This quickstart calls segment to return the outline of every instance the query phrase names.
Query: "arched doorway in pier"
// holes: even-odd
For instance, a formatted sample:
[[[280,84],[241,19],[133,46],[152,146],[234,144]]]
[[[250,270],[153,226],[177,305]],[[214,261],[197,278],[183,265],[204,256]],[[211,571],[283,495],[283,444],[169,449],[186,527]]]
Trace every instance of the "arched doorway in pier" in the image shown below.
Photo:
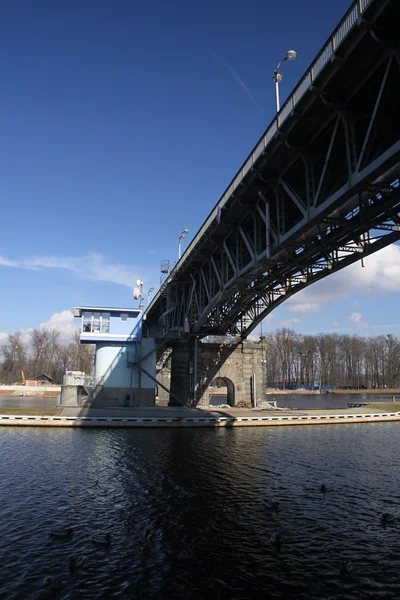
[[[214,406],[223,404],[227,404],[230,406],[235,406],[235,390],[234,385],[232,381],[226,377],[217,377],[212,380],[208,389],[209,405]]]

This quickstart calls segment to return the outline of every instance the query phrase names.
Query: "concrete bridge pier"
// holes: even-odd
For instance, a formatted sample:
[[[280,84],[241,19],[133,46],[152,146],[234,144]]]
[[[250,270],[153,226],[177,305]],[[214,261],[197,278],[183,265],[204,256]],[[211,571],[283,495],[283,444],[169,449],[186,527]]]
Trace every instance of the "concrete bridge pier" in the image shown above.
[[[176,406],[180,405],[177,398],[189,405],[209,406],[210,397],[218,388],[210,388],[211,384],[219,383],[226,386],[227,394],[226,403],[232,406],[242,403],[250,404],[254,406],[265,400],[265,370],[263,361],[265,357],[265,351],[262,344],[249,341],[237,341],[227,342],[225,337],[222,341],[204,342],[194,339],[179,340],[173,344],[171,359],[170,392],[169,406]]]
[[[170,379],[170,390],[171,394],[169,400],[169,406],[180,406],[183,404],[190,405],[193,400],[193,395],[192,390],[193,386],[192,377],[192,347],[191,340],[186,339],[175,342],[172,347]]]

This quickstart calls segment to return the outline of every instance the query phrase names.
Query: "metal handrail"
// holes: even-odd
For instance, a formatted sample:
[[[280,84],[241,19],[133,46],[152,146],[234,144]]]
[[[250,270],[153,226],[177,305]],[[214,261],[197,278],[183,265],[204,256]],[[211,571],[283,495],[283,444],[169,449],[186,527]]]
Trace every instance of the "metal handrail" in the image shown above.
[[[372,3],[379,0],[355,0],[340,22],[327,42],[317,56],[313,63],[282,107],[250,154],[228,186],[220,199],[214,207],[195,236],[191,241],[180,259],[173,268],[169,277],[169,281],[188,258],[191,252],[205,232],[216,218],[218,213],[228,201],[235,189],[239,186],[246,175],[261,154],[267,147],[277,131],[287,119],[299,101],[319,75],[356,24],[358,20]],[[147,313],[157,301],[160,295],[159,289],[144,313]]]

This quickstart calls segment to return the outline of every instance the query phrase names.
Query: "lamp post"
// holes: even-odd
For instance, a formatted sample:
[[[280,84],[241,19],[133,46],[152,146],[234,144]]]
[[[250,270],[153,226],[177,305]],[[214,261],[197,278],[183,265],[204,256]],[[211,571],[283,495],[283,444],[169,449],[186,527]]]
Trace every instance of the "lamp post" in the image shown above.
[[[154,287],[152,287],[148,290],[147,295],[148,295],[147,306],[149,306],[149,298],[150,294],[154,291]]]
[[[178,261],[181,257],[181,245],[182,239],[186,236],[189,231],[188,229],[184,229],[181,233],[178,240]]]
[[[280,110],[279,86],[279,82],[281,81],[283,77],[279,72],[279,69],[282,63],[286,60],[294,60],[297,56],[297,52],[293,50],[289,50],[286,55],[278,64],[274,72],[273,79],[275,83],[276,99],[277,112],[281,111]]]

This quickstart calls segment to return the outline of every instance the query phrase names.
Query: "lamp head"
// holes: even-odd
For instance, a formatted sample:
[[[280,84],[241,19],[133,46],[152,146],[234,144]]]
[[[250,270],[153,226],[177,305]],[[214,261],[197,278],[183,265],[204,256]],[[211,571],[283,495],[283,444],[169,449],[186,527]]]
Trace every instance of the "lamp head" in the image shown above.
[[[297,52],[293,50],[289,50],[286,55],[287,60],[292,60],[296,59],[297,55]]]

